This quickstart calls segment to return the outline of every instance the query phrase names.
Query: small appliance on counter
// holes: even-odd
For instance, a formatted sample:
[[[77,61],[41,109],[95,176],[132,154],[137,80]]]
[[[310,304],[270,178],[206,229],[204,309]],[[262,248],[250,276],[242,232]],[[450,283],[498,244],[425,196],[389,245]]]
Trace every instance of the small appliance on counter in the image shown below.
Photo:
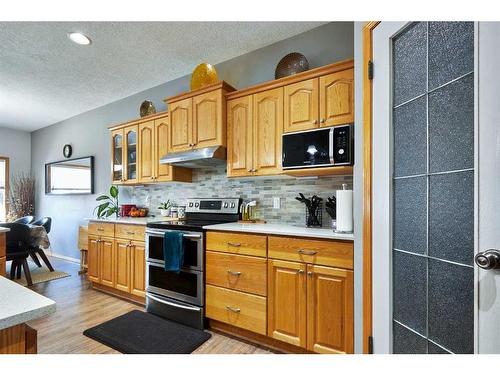
[[[347,184],[342,184],[342,190],[336,190],[336,232],[341,233],[353,233],[353,191],[347,189]]]
[[[241,214],[241,220],[237,221],[240,223],[260,223],[258,224],[266,223],[266,221],[261,219],[257,218],[256,211],[257,203],[256,199],[251,201],[242,203],[240,208]]]

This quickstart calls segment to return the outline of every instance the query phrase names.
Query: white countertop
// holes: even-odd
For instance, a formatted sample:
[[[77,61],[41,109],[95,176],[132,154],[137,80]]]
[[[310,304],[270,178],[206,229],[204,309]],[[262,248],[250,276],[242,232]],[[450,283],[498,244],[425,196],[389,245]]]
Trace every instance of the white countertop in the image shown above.
[[[9,232],[10,230],[10,228],[0,227],[0,233],[2,233]]]
[[[50,314],[56,311],[56,305],[54,301],[43,296],[4,277],[0,276],[0,330],[30,321]]]
[[[149,222],[154,221],[161,221],[163,217],[157,216],[159,217],[130,217],[108,218],[104,219],[94,218],[86,218],[83,220],[91,221],[102,222],[122,224],[126,224],[145,225]]]
[[[208,225],[203,227],[204,229],[211,230],[239,232],[258,233],[291,236],[344,240],[354,241],[354,234],[335,233],[332,229],[326,228],[311,228],[288,225],[274,224],[267,224],[251,223],[247,224],[241,223],[227,223],[223,224]]]

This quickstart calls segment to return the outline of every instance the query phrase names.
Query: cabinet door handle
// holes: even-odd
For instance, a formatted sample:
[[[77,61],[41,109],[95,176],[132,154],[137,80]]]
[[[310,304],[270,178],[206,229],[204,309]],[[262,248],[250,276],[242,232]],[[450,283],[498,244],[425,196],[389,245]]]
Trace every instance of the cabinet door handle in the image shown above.
[[[235,276],[240,276],[242,273],[238,271],[235,271],[227,270],[227,273]]]
[[[126,233],[130,235],[135,235],[135,232],[133,232],[127,231]]]
[[[324,117],[323,119],[322,117],[320,120],[321,123],[324,123],[325,121]]]
[[[104,229],[102,228],[97,228],[97,231],[102,232],[104,232]]]
[[[308,276],[312,276],[313,274],[313,272],[312,271],[308,271],[307,274]]]
[[[252,171],[252,169],[248,169],[248,172],[251,173]]]
[[[227,245],[235,247],[239,247],[242,245],[239,243],[231,242],[227,242]]]
[[[255,169],[252,169],[252,172],[257,172],[257,169],[253,168]]]
[[[297,273],[299,274],[303,274],[304,272],[304,270],[298,270]]]
[[[299,254],[308,255],[313,255],[317,254],[317,251],[303,249],[299,249],[298,252]]]
[[[314,125],[315,123],[315,126],[318,122],[318,121],[316,118],[313,122]]]
[[[154,180],[155,178],[153,176],[149,179]]]
[[[230,306],[226,306],[226,309],[232,312],[236,313],[240,313],[241,309],[240,311],[240,308],[234,308]]]

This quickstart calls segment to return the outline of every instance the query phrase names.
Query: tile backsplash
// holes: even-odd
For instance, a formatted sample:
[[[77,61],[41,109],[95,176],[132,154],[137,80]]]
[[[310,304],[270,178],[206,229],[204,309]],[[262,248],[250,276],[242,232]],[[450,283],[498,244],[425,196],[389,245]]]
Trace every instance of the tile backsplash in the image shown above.
[[[352,176],[336,176],[313,179],[300,179],[284,177],[227,178],[225,166],[223,165],[216,168],[198,169],[193,169],[193,182],[189,184],[183,183],[173,183],[131,187],[120,187],[121,203],[130,203],[142,206],[148,207],[153,215],[159,215],[158,205],[163,201],[170,200],[177,205],[184,205],[187,198],[241,197],[244,201],[257,200],[257,217],[265,220],[269,223],[305,226],[305,205],[295,199],[299,192],[309,197],[315,194],[323,198],[334,195],[336,190],[340,190],[343,183],[347,183],[349,189],[352,189]],[[323,210],[323,227],[331,226],[329,216]],[[280,197],[281,209],[273,209],[273,197]]]

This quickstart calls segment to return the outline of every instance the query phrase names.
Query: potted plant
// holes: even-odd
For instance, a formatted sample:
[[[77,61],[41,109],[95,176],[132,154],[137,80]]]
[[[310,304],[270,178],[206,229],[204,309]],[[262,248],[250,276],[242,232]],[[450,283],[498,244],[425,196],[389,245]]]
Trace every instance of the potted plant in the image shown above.
[[[119,215],[119,207],[118,198],[119,192],[117,186],[111,185],[109,192],[110,195],[102,195],[95,199],[99,202],[99,205],[94,209],[94,213],[97,209],[97,218],[108,218],[114,214],[118,219]]]
[[[158,208],[160,211],[161,216],[168,217],[166,216],[170,216],[170,209],[172,205],[173,204],[169,201],[171,200],[168,200],[165,202],[160,203],[159,207]]]

